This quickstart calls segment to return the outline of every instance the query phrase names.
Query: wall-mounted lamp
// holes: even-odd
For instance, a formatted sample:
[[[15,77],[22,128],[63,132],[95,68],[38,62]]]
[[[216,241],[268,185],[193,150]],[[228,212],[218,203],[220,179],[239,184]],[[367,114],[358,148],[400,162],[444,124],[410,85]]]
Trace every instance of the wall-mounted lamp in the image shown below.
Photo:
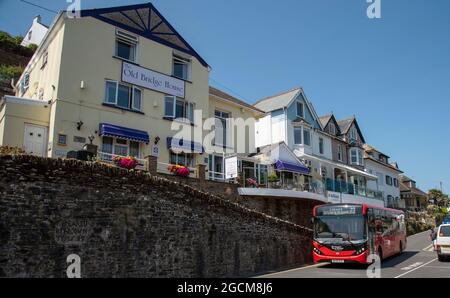
[[[94,141],[95,137],[94,135],[90,135],[88,138],[90,142],[91,146],[93,143],[93,139]]]
[[[159,143],[160,139],[160,138],[158,135],[156,138],[155,136],[154,144],[157,145]]]
[[[80,122],[77,122],[77,130],[80,131],[84,123],[82,121],[78,121]]]

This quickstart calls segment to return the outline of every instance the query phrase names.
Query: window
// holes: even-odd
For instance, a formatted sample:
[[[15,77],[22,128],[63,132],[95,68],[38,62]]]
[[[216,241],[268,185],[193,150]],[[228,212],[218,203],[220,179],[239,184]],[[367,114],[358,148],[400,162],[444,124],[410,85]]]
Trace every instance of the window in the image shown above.
[[[137,37],[118,30],[117,32],[116,30],[116,43],[115,56],[116,56],[123,59],[131,61],[136,62],[138,38]]]
[[[338,161],[341,161],[342,163],[343,159],[343,154],[342,145],[338,145],[338,151],[337,153],[338,157]]]
[[[336,127],[334,123],[330,123],[329,126],[329,133],[333,135],[336,135]]]
[[[394,185],[393,184],[393,181],[391,176],[386,175],[386,184],[390,186]]]
[[[67,145],[67,135],[62,134],[58,134],[58,145]]]
[[[104,103],[109,104],[115,105],[120,108],[139,111],[141,110],[142,98],[142,91],[138,88],[134,86],[131,86],[116,82],[117,81],[106,81],[105,90],[105,96]]]
[[[357,135],[357,131],[355,127],[353,125],[350,131],[350,140],[356,141],[358,140]]]
[[[376,174],[378,177],[378,184],[379,186],[383,186],[384,184],[384,179],[385,181],[384,176],[382,173],[377,172]]]
[[[393,178],[393,183],[395,187],[399,187],[398,179],[397,178]]]
[[[22,97],[27,90],[28,90],[29,86],[29,73],[25,73],[23,78],[20,84],[20,91]]]
[[[195,166],[195,155],[191,154],[181,153],[178,154],[173,152],[170,152],[170,164],[186,166],[187,167],[191,167],[191,168]]]
[[[127,156],[131,156],[139,158],[140,154],[140,143],[134,141],[130,141],[123,139],[114,138],[106,136],[102,138],[102,152],[113,155]]]
[[[228,123],[231,116],[230,113],[217,110],[215,112],[215,135],[214,144],[220,146],[226,147],[226,146],[230,145],[231,142],[229,142],[231,135],[230,136],[231,131],[229,131],[229,125]]]
[[[310,146],[311,144],[311,137],[310,130],[308,129],[303,129],[303,139],[304,145]]]
[[[28,38],[27,36],[28,40],[31,40],[32,36],[32,30],[30,30],[28,34]]]
[[[305,145],[310,146],[311,144],[311,134],[310,130],[303,127],[294,127],[294,143],[297,145]]]
[[[165,99],[164,116],[169,118],[178,119],[188,119],[192,124],[194,121],[194,115],[195,105],[194,103],[185,101],[186,100],[179,99],[174,96],[166,96]]]
[[[363,165],[363,155],[361,150],[354,148],[350,150],[351,158],[351,164],[356,165]]]
[[[304,106],[302,102],[298,101],[296,103],[297,112],[297,116],[303,118],[304,118]]]
[[[45,52],[43,55],[41,67],[42,70],[46,65],[48,61],[48,52]]]
[[[302,128],[300,127],[295,127],[294,130],[294,143],[297,145],[301,145],[302,143]]]
[[[174,54],[173,59],[173,76],[185,80],[189,80],[190,78],[190,69],[191,61],[188,59]]]
[[[319,138],[319,152],[320,154],[324,154],[324,142],[323,138]]]

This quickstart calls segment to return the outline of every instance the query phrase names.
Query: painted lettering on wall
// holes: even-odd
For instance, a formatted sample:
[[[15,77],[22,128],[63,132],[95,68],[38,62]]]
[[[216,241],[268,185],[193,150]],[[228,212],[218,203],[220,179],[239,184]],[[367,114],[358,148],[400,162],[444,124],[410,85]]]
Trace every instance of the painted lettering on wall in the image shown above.
[[[138,86],[149,89],[161,92],[169,95],[173,95],[181,98],[185,98],[185,81],[169,76],[126,62],[123,62],[122,73],[122,81]]]

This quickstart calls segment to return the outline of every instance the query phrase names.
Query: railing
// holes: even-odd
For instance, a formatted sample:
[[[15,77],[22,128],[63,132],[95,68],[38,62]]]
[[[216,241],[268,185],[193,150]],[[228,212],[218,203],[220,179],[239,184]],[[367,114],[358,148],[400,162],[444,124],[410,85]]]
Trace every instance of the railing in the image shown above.
[[[363,186],[359,186],[354,184],[343,181],[330,179],[326,179],[326,190],[336,192],[347,194],[355,195],[382,200],[383,200],[383,194],[382,192],[369,189]]]
[[[163,174],[172,175],[174,174],[170,172],[169,167],[174,165],[172,164],[170,164],[161,162],[157,162],[157,172]],[[188,168],[190,173],[189,177],[193,178],[197,178],[198,177],[197,173],[197,169],[189,167],[186,168]]]
[[[114,157],[118,156],[122,157],[126,157],[124,156],[122,156],[108,153],[102,152],[97,152],[97,159],[103,162],[111,164],[114,164]],[[136,158],[137,162],[138,160],[138,164],[136,167],[136,169],[145,170],[145,160],[143,159]]]

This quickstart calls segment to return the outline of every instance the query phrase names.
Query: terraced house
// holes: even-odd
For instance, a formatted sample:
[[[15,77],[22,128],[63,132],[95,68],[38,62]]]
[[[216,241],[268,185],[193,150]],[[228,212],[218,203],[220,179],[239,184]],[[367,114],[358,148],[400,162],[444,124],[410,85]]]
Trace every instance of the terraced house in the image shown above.
[[[309,168],[309,172],[305,174],[304,170],[293,167],[289,171],[283,170],[278,171],[275,166],[275,172],[282,177],[284,188],[317,193],[321,196],[327,196],[329,201],[342,202],[369,202],[373,204],[384,205],[381,192],[368,188],[367,181],[376,181],[378,177],[365,170],[363,145],[365,141],[355,117],[337,122],[333,115],[329,115],[319,118],[312,104],[307,98],[302,88],[296,88],[277,95],[262,99],[256,103],[255,107],[264,111],[266,115],[259,120],[256,127],[257,139],[257,147],[264,147],[268,145],[283,142],[288,146],[303,164]]]

